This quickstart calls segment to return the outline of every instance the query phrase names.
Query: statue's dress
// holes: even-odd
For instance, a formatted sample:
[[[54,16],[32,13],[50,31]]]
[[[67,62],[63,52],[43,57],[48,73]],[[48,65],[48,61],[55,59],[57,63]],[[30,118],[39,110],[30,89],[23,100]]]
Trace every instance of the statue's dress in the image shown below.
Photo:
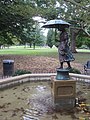
[[[60,62],[65,62],[70,61],[70,62],[75,60],[75,59],[72,54],[69,48],[68,39],[68,33],[66,32],[62,32],[60,35],[60,42],[58,47],[59,59]]]

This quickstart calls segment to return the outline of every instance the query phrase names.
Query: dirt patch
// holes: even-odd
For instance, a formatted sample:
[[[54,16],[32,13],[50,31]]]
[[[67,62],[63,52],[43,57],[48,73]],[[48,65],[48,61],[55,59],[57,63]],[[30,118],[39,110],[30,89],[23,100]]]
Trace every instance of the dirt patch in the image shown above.
[[[48,57],[38,56],[22,55],[0,55],[0,74],[3,74],[3,60],[8,60],[6,59],[13,60],[14,60],[14,68],[15,70],[19,69],[28,70],[32,72],[33,73],[51,73],[56,72],[56,68],[59,67],[59,62],[58,58],[56,59],[57,58]],[[82,73],[83,71],[83,65],[80,63],[75,63],[75,61],[71,63],[72,67],[74,67],[81,71]],[[66,64],[64,64],[65,66],[66,68]]]

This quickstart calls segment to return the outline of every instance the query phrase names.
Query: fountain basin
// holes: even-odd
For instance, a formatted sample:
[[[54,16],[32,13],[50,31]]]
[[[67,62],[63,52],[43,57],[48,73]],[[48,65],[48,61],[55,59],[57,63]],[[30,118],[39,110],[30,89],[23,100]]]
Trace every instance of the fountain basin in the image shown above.
[[[7,84],[8,87],[0,90],[0,120],[21,120],[33,120],[37,119],[40,120],[44,120],[48,119],[49,120],[60,119],[65,120],[65,119],[69,120],[76,119],[76,120],[82,118],[89,119],[90,112],[89,114],[88,110],[86,113],[84,110],[82,112],[82,103],[80,108],[79,106],[67,111],[61,110],[56,111],[54,107],[53,101],[53,97],[52,93],[50,77],[52,75],[50,75],[46,77],[47,78],[46,80],[45,77],[36,77],[32,77],[32,81],[30,77],[28,79],[24,77],[24,78],[20,81],[19,76],[17,80],[15,81],[18,83],[15,83],[14,77],[12,81],[13,87],[10,88],[10,83]],[[85,104],[88,104],[88,108],[89,108],[90,102],[90,84],[80,81],[78,82],[77,80],[76,85],[76,97],[83,101],[84,102],[83,100],[86,100],[84,105],[85,107]],[[22,82],[22,81],[24,81],[24,79],[26,83]],[[1,86],[3,85],[4,87],[4,84],[1,84]],[[19,83],[19,81],[21,82],[22,83]],[[11,78],[6,78],[9,79]],[[44,78],[44,79],[40,79],[43,78]],[[43,76],[45,76],[44,74]],[[6,79],[5,80],[6,82]]]

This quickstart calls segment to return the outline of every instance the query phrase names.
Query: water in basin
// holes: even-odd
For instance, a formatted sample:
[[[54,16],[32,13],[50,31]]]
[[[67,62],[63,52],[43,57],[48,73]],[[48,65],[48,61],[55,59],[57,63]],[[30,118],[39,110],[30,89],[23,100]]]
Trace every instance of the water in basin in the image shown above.
[[[51,86],[50,82],[42,82],[38,81],[40,82],[30,82],[26,83],[16,86],[12,87],[12,88],[0,90],[0,120],[57,120],[55,119],[62,120],[66,120],[64,119],[71,120],[77,120],[79,119],[84,120],[84,117],[86,120],[90,120],[90,109],[87,109],[85,107],[86,111],[85,112],[84,107],[78,107],[71,110],[65,111],[64,110],[56,111],[54,108],[53,99],[51,91]],[[86,83],[79,83],[77,81],[77,97],[86,102],[82,104],[88,104],[88,108],[90,107],[90,84]]]

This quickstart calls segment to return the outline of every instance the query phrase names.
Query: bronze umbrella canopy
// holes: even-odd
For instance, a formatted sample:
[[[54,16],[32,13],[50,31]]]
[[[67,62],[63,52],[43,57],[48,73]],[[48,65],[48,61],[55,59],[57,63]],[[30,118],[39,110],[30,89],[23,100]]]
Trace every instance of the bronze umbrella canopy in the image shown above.
[[[56,28],[60,30],[61,29],[64,27],[65,28],[67,28],[71,25],[69,23],[60,19],[53,19],[55,20],[50,20],[45,23],[42,27],[43,28]]]

